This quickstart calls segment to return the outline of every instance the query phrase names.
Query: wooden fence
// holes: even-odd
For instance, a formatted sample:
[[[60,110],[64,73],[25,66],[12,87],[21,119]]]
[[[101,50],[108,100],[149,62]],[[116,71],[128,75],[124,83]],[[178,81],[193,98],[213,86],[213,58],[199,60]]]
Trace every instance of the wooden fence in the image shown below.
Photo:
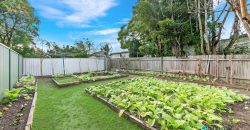
[[[147,57],[139,58],[115,58],[111,59],[111,67],[116,68],[123,69],[138,70],[151,71],[155,71],[165,73],[185,73],[189,74],[208,75],[213,76],[217,78],[223,78],[227,80],[225,81],[232,83],[233,79],[246,80],[250,80],[250,55],[226,55],[228,56],[220,55],[203,55],[201,56],[190,56],[185,58],[167,57],[163,57],[145,58]]]

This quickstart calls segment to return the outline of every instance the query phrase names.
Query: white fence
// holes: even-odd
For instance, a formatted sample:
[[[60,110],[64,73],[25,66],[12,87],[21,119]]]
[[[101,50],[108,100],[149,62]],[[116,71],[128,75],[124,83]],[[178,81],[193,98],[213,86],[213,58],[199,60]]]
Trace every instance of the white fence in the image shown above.
[[[23,61],[23,75],[26,75],[30,74],[36,76],[48,76],[56,74],[62,74],[81,73],[93,71],[98,71],[105,70],[106,66],[106,59],[104,58],[24,58]]]

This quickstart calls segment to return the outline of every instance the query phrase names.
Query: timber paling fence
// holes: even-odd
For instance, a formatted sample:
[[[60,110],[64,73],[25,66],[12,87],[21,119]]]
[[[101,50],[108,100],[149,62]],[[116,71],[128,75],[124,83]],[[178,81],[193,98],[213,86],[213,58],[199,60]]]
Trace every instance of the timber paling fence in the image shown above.
[[[156,72],[169,73],[184,73],[188,74],[207,75],[212,76],[216,78],[226,80],[226,82],[232,83],[239,80],[250,81],[250,55],[226,55],[228,56],[222,55],[204,55],[200,56],[189,56],[184,58],[168,57],[156,57],[150,58],[146,57],[140,58],[117,58],[111,59],[111,67],[113,68],[133,70],[152,71]]]
[[[0,42],[0,97],[2,97],[5,90],[11,90],[15,84],[22,75],[23,71],[22,67],[23,57],[19,54],[2,44]]]

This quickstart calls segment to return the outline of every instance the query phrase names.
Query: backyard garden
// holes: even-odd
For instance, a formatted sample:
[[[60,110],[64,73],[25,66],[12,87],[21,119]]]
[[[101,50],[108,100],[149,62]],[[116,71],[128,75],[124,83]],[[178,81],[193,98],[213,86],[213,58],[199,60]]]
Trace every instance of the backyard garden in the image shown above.
[[[250,0],[0,0],[0,130],[250,130],[250,17],[249,12]]]
[[[220,86],[216,86],[194,83],[191,81],[201,81],[206,82],[212,80],[207,77],[200,77],[196,75],[191,76],[187,76],[179,74],[161,74],[157,72],[136,71],[126,70],[114,71],[99,71],[80,74],[57,74],[47,78],[36,78],[30,75],[22,77],[16,84],[16,88],[10,91],[6,91],[0,105],[1,111],[0,119],[1,129],[8,130],[16,129],[20,130],[24,129],[45,130],[79,129],[98,130],[121,130],[144,129],[148,130],[189,129],[200,129],[204,130],[213,129],[246,129],[250,128],[250,110],[249,112],[250,102],[250,92]],[[172,79],[163,79],[158,76],[168,77]],[[181,79],[185,81],[178,82],[173,79]]]

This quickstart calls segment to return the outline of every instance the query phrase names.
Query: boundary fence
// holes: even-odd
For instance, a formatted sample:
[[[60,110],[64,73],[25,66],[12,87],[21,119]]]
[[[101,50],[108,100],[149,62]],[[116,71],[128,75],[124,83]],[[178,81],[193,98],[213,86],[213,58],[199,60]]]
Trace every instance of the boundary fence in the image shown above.
[[[205,55],[201,56],[190,56],[185,58],[167,57],[161,57],[145,58],[147,57],[139,58],[117,58],[111,59],[111,67],[116,68],[122,69],[137,70],[152,71],[166,73],[185,73],[189,74],[208,75],[213,76],[217,78],[222,78],[227,80],[225,81],[232,83],[234,79],[235,80],[250,80],[250,55],[226,55],[228,56],[222,55]]]
[[[0,97],[2,97],[5,90],[11,90],[15,84],[22,75],[23,72],[22,67],[23,57],[19,54],[16,52],[12,50],[6,46],[0,43]]]
[[[106,70],[106,58],[24,58],[23,63],[23,68],[24,70],[23,74],[25,75],[29,75],[30,74],[36,76],[48,76],[56,74],[64,74],[81,73],[93,71],[97,71]]]

